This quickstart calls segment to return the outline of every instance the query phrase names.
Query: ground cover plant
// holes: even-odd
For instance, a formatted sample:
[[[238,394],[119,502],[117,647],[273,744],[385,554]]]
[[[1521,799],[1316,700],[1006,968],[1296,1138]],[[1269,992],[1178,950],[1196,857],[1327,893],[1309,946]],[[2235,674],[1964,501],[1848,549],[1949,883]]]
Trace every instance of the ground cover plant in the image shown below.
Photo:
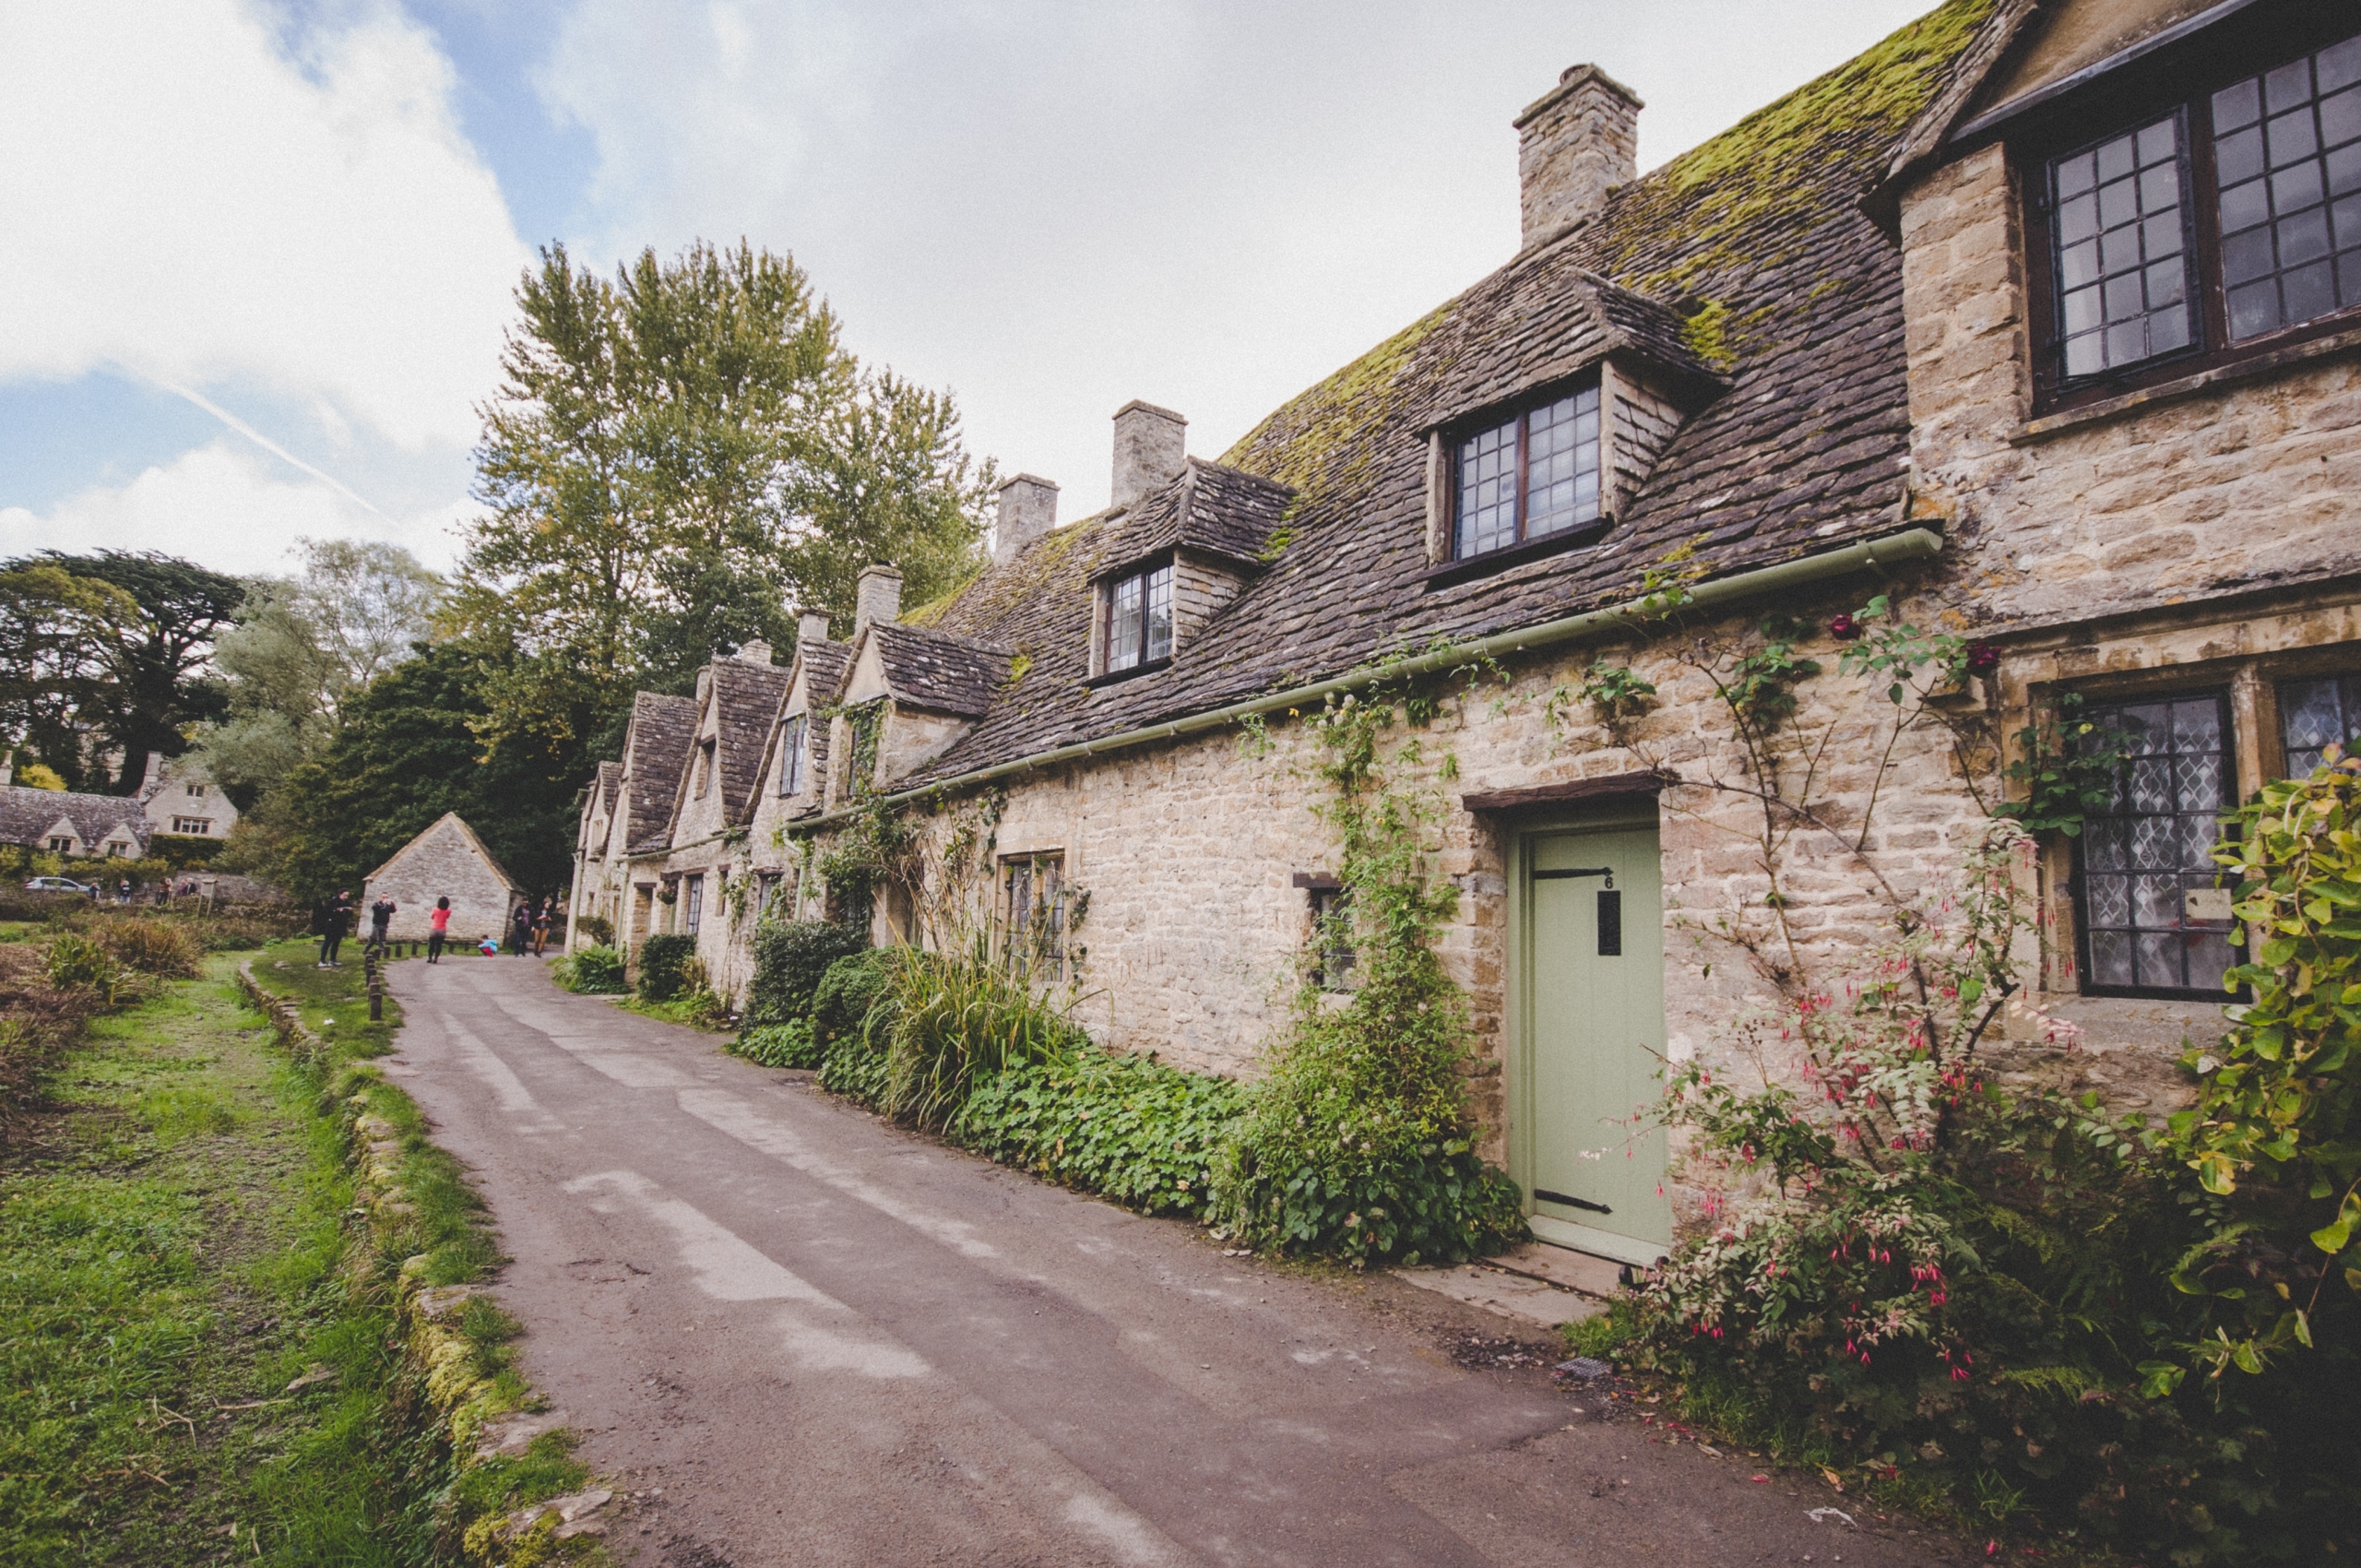
[[[604,945],[587,945],[563,957],[552,966],[552,977],[564,988],[582,994],[619,994],[628,992],[625,957],[618,949]]]

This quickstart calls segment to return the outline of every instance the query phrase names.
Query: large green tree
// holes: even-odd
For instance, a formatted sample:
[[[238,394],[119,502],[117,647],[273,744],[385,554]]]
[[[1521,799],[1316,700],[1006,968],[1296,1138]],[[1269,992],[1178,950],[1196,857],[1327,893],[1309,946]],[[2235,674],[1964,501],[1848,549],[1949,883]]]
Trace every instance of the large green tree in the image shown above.
[[[535,897],[562,889],[569,883],[577,786],[590,758],[579,745],[551,746],[542,736],[519,732],[485,742],[480,733],[491,713],[485,693],[505,672],[464,645],[422,646],[346,700],[327,742],[267,794],[234,835],[225,866],[253,872],[305,901],[345,887],[357,892],[362,878],[446,811],[457,811]]]
[[[0,591],[8,624],[0,631],[0,721],[10,742],[35,751],[76,788],[131,792],[143,778],[148,754],[181,754],[192,726],[221,714],[226,695],[208,672],[214,644],[247,595],[243,581],[159,552],[110,551],[77,556],[51,551],[0,565]]]
[[[519,321],[507,337],[500,393],[484,407],[478,493],[491,512],[474,533],[445,624],[503,672],[491,691],[486,735],[538,732],[548,745],[610,740],[635,686],[682,691],[710,654],[759,637],[784,650],[802,610],[848,617],[859,567],[875,560],[898,564],[912,597],[933,597],[977,569],[990,470],[965,453],[953,399],[861,366],[842,343],[839,323],[792,260],[741,244],[732,250],[697,244],[669,263],[647,251],[606,280],[552,246],[518,288]]]

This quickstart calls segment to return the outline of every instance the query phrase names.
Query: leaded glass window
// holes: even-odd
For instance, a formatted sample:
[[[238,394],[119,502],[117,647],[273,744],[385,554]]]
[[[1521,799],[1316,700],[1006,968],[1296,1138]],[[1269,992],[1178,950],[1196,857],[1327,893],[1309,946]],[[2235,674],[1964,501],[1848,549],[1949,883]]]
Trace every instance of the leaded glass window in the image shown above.
[[[787,719],[782,725],[780,740],[781,754],[779,794],[784,798],[803,794],[808,785],[808,715],[797,714]]]
[[[681,900],[683,916],[683,931],[693,936],[700,931],[704,887],[704,878],[700,873],[686,877]]]
[[[2196,339],[2189,263],[2181,114],[2176,113],[2051,162],[2052,210],[2063,373],[2069,378],[2086,376],[2189,347]]]
[[[2307,778],[2322,762],[2324,748],[2333,742],[2351,752],[2355,737],[2361,737],[2361,676],[2343,676],[2284,683],[2278,693],[2284,755],[2283,778]]]
[[[2219,814],[2229,805],[2230,766],[2225,695],[2215,692],[2141,702],[2084,706],[2083,714],[2094,726],[2083,743],[2122,755],[2116,796],[2107,811],[2088,817],[2077,840],[2086,991],[2222,997],[2224,976],[2233,961],[2228,919],[2192,919],[2187,894],[2214,887],[2221,870],[2210,857],[2222,834]]]
[[[2229,338],[2237,342],[2349,307],[2361,306],[2361,36],[2225,88],[2211,96],[2223,250],[2222,264]]]
[[[1062,979],[1065,961],[1066,895],[1062,880],[1062,855],[1035,855],[1007,860],[1003,864],[1004,928],[1003,955],[1012,968],[1025,974]]]
[[[1110,672],[1135,668],[1171,657],[1173,636],[1173,568],[1169,563],[1116,580],[1109,588],[1105,669]]]
[[[1462,438],[1455,450],[1455,555],[1463,559],[1547,537],[1599,517],[1601,503],[1600,391],[1594,384]]]

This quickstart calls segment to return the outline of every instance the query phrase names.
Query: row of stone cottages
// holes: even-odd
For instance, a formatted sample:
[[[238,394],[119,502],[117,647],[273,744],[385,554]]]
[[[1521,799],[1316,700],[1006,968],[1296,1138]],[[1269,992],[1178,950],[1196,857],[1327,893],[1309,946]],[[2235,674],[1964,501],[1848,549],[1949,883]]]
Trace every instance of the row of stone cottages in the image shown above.
[[[2043,915],[2026,996],[2086,1032],[2073,1069],[2124,1104],[2156,1104],[2183,1037],[2217,1027],[2229,926],[2207,854],[2219,811],[2361,724],[2361,41],[2350,7],[2273,0],[1958,0],[1644,178],[1634,172],[1635,93],[1581,65],[1517,117],[1524,245],[1502,267],[1274,413],[1216,462],[1187,456],[1180,416],[1138,402],[1116,414],[1111,505],[1059,526],[1054,484],[1023,476],[1003,487],[991,566],[949,600],[904,614],[890,571],[867,573],[845,641],[812,618],[785,669],[756,647],[706,668],[692,698],[646,695],[583,807],[575,909],[613,920],[623,941],[693,931],[718,985],[742,987],[758,909],[815,919],[831,905],[824,868],[885,810],[916,835],[872,908],[878,939],[965,940],[959,915],[985,912],[1076,980],[1082,1017],[1103,1040],[1202,1070],[1251,1073],[1305,963],[1348,985],[1347,966],[1308,952],[1337,879],[1308,719],[1396,654],[1394,675],[1483,660],[1393,777],[1442,800],[1440,867],[1461,895],[1443,945],[1482,1031],[1473,1102],[1544,1237],[1626,1260],[1656,1255],[1687,1194],[1655,1141],[1601,1159],[1668,1057],[1733,1053],[1727,1023],[1807,968],[1832,976],[1976,843],[2032,716],[2070,691],[2141,750],[2116,806],[2023,869]],[[1897,738],[1883,685],[1839,673],[1841,615],[1884,593],[1908,621],[1978,639],[1975,675],[1917,704]],[[1794,712],[1751,750],[1711,683],[1774,611],[1806,622]],[[1674,634],[1622,612],[1655,571],[1692,595]],[[2035,1051],[2040,1016],[2019,1011],[2008,1027]],[[1806,809],[1765,816],[1766,790]]]

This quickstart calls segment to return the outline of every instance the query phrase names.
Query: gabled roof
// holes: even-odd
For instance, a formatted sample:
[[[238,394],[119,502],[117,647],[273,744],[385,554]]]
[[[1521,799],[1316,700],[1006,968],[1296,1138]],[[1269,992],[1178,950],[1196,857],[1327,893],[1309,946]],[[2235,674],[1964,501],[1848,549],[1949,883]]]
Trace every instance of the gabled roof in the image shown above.
[[[378,882],[395,865],[420,845],[448,828],[455,829],[470,851],[481,859],[510,892],[521,891],[522,885],[510,875],[465,820],[455,812],[448,812],[408,841],[365,879],[364,885]]]
[[[876,622],[862,636],[876,651],[888,690],[897,703],[916,708],[969,718],[983,716],[1008,677],[1013,650],[943,630]],[[847,669],[846,683],[858,664],[858,654]]]
[[[1278,410],[1225,455],[1224,463],[1295,489],[1270,566],[1177,652],[1169,669],[1097,689],[1086,688],[1091,576],[1125,562],[1124,516],[1105,514],[1054,530],[981,576],[930,618],[942,630],[1017,650],[1029,663],[967,735],[906,782],[912,786],[1323,678],[1440,637],[1470,638],[1554,619],[1631,595],[1643,571],[1679,547],[1710,576],[1798,557],[1899,530],[1909,438],[1899,252],[1858,206],[1916,116],[1950,84],[1953,64],[1979,40],[1997,0],[1953,0],[1862,54],[1612,195],[1591,220],[1525,253]],[[1567,374],[1621,346],[1665,356],[1666,332],[1729,386],[1691,413],[1598,544],[1437,588],[1425,580],[1426,431]]]
[[[717,659],[712,665],[707,698],[715,709],[718,768],[725,823],[742,823],[759,784],[769,735],[787,691],[790,671],[764,662],[759,664],[735,659]]]
[[[630,774],[626,851],[663,848],[667,841],[680,778],[696,731],[700,705],[691,697],[640,692],[635,695],[633,714],[626,737],[624,766]]]
[[[40,848],[62,818],[72,825],[75,837],[85,846],[101,843],[120,826],[127,826],[134,840],[144,849],[151,828],[143,802],[135,798],[71,791],[56,791],[13,784],[0,787],[0,842]]]
[[[1115,524],[1104,552],[1108,572],[1177,545],[1229,560],[1251,569],[1260,564],[1260,556],[1280,524],[1292,492],[1288,487],[1237,469],[1190,457],[1180,472],[1142,498]]]
[[[813,638],[800,641],[789,671],[789,686],[765,747],[758,773],[758,788],[770,777],[787,717],[785,705],[791,696],[797,671],[801,671],[806,697],[806,714],[814,713],[836,698],[853,650],[849,645]],[[829,725],[811,721],[806,725],[805,744],[813,779],[825,778],[829,751]],[[804,815],[819,810],[816,802],[801,809]]]
[[[618,761],[603,761],[599,764],[594,787],[594,802],[599,814],[611,814],[615,805],[617,790],[623,774],[623,765]]]

